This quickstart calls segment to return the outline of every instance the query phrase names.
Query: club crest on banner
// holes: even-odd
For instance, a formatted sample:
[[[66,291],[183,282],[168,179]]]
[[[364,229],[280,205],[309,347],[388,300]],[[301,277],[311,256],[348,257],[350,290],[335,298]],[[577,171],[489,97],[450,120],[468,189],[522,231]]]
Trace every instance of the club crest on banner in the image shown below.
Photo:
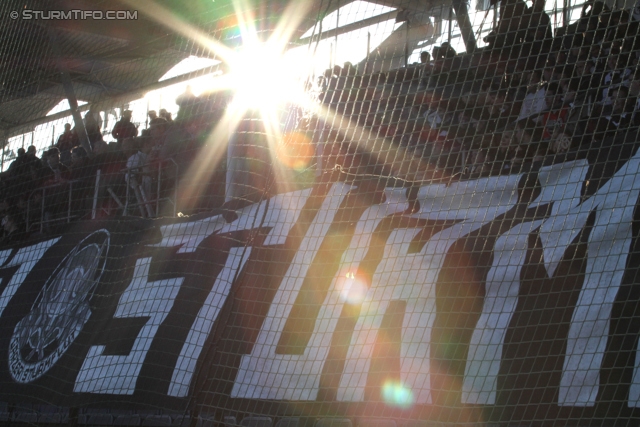
[[[13,379],[19,383],[30,383],[45,374],[62,356],[75,340],[91,315],[89,303],[104,271],[110,243],[110,234],[105,228],[92,233],[75,246],[57,267],[43,287],[32,306],[30,313],[15,326],[9,349],[9,370]]]

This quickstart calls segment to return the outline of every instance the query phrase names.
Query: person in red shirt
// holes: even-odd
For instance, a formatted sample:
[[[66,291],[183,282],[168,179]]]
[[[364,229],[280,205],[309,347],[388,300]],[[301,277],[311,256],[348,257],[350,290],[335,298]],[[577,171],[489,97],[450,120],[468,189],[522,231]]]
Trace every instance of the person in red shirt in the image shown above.
[[[564,127],[569,117],[570,106],[562,102],[564,94],[560,85],[556,82],[551,82],[548,86],[545,97],[545,101],[549,110],[542,116],[541,121],[543,128],[543,133],[542,138],[545,140],[549,140],[556,129]]]
[[[115,125],[112,131],[112,135],[116,140],[120,147],[125,138],[130,138],[138,136],[138,130],[136,126],[131,122],[132,112],[129,110],[125,110],[122,114],[121,118]]]

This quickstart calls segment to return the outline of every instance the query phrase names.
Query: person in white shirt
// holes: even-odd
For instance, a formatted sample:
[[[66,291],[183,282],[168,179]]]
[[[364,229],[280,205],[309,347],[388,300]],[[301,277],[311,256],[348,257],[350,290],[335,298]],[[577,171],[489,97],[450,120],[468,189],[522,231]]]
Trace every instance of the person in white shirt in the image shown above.
[[[633,120],[637,125],[640,121],[640,68],[635,70],[634,74],[630,76],[629,83],[629,88],[628,95],[633,99],[635,99],[634,116]]]
[[[150,177],[144,173],[144,167],[147,162],[147,155],[141,151],[141,142],[140,138],[126,138],[123,142],[123,150],[128,159],[126,164],[127,170],[125,174],[125,180],[128,186],[132,189],[140,207],[141,211],[144,217],[145,212],[150,216],[154,216],[147,202],[151,196],[151,190],[152,182]],[[143,203],[146,207],[146,211],[142,208]]]
[[[520,112],[518,116],[518,121],[537,115],[547,109],[547,106],[545,101],[546,91],[546,86],[540,84],[541,80],[541,71],[539,70],[532,71],[527,89],[527,94],[523,100]]]
[[[607,71],[603,79],[603,86],[602,95],[600,101],[605,105],[612,105],[612,100],[609,91],[615,89],[621,85],[628,85],[628,81],[631,76],[632,70],[626,66],[629,59],[627,54],[620,53],[619,48],[617,49],[612,49],[607,60]]]

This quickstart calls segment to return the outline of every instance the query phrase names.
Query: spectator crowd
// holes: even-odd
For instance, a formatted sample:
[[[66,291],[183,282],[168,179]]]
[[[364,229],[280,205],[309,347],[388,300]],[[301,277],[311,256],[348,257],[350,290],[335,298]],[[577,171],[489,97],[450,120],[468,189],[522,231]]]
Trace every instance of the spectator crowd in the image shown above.
[[[37,157],[37,147],[19,148],[17,157],[0,176],[0,216],[2,220],[2,243],[9,244],[55,231],[78,219],[98,218],[120,214],[129,206],[129,214],[151,217],[166,214],[164,210],[176,205],[177,184],[187,171],[196,154],[206,142],[207,136],[220,118],[227,99],[223,94],[206,94],[196,97],[189,90],[176,101],[181,107],[175,121],[165,109],[149,112],[148,128],[142,129],[131,121],[132,111],[124,110],[110,133],[114,140],[109,143],[105,141],[99,114],[90,109],[84,116],[83,125],[92,152],[86,152],[77,128],[67,123],[53,146],[45,150],[41,158]],[[203,196],[198,200],[186,202],[185,208],[193,212],[214,207],[217,201]],[[208,186],[209,182],[195,182],[189,186]]]
[[[495,173],[510,173],[534,162],[566,158],[568,154],[582,153],[606,146],[637,128],[640,123],[640,72],[638,64],[640,53],[640,23],[626,10],[611,10],[602,2],[586,3],[579,20],[569,26],[558,28],[554,37],[543,1],[535,0],[530,8],[523,0],[503,0],[500,5],[499,20],[496,27],[485,39],[488,45],[469,54],[458,55],[447,42],[421,55],[421,63],[382,73],[359,75],[350,63],[327,70],[320,79],[320,99],[329,112],[305,123],[306,128],[314,133],[334,163],[348,164],[353,170],[398,175],[411,179],[429,179],[456,174],[464,176]],[[336,117],[349,117],[349,121],[342,120],[339,129],[335,126]],[[381,154],[389,146],[390,152]]]

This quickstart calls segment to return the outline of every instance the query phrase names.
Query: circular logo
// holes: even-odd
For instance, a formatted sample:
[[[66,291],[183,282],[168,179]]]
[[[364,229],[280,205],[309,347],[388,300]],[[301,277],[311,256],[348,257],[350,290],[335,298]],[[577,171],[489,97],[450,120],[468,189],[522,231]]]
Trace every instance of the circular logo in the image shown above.
[[[102,275],[106,262],[110,239],[108,230],[101,229],[91,234],[84,239],[66,256],[46,282],[35,301],[29,314],[16,325],[9,347],[9,370],[12,377],[19,383],[29,383],[44,375],[62,356],[77,337],[91,315],[89,302]]]

